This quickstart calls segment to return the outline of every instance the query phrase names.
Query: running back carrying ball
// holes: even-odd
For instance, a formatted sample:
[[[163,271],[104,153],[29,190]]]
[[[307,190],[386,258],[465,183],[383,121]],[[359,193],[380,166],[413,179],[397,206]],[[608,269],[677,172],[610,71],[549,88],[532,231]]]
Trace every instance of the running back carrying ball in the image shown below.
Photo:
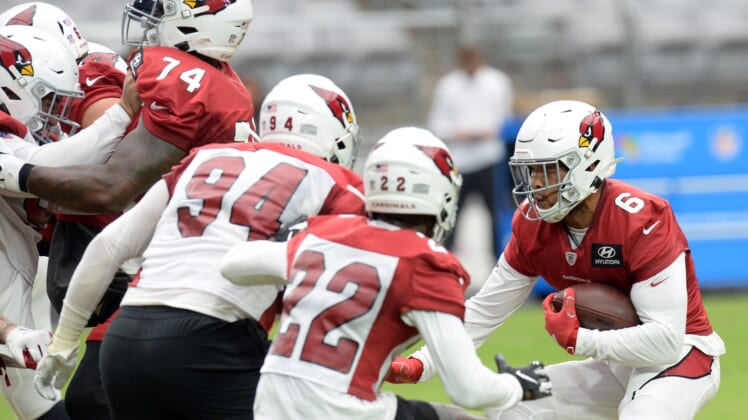
[[[629,297],[616,288],[600,283],[586,283],[572,286],[576,293],[576,312],[581,327],[589,329],[606,330],[620,329],[635,326],[641,323],[631,302]],[[564,298],[564,289],[556,293],[552,300],[554,311],[560,311]]]

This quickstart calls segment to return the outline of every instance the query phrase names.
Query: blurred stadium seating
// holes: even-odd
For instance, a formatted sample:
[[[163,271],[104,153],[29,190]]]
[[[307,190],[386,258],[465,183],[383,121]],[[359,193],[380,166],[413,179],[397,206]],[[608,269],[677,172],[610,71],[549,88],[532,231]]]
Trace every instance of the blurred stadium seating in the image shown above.
[[[741,0],[712,0],[707,8],[701,3],[670,0],[421,0],[255,0],[256,17],[247,40],[233,62],[240,72],[254,76],[265,88],[294,72],[321,72],[335,79],[353,98],[370,140],[395,124],[422,124],[435,78],[451,67],[453,46],[464,40],[482,45],[492,63],[509,72],[516,86],[519,102],[528,103],[545,89],[600,89],[606,107],[635,107],[748,102],[748,72],[744,71],[748,55],[748,3]],[[121,7],[93,8],[88,0],[60,0],[55,3],[72,14],[88,38],[118,49]]]

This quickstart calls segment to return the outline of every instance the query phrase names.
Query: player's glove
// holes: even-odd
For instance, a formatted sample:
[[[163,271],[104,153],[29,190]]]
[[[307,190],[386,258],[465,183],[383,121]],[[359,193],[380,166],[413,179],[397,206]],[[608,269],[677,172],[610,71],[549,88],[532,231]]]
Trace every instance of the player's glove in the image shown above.
[[[402,356],[397,356],[391,364],[390,369],[385,379],[385,381],[396,384],[413,384],[418,382],[423,372],[423,364],[419,359],[412,357],[406,358]]]
[[[574,355],[578,333],[580,325],[576,314],[575,301],[575,292],[573,288],[566,288],[564,294],[564,302],[558,313],[553,310],[552,301],[555,293],[550,293],[544,300],[542,306],[545,313],[545,328],[548,332],[556,341],[561,346],[570,354]]]
[[[6,151],[0,150],[0,188],[15,192],[27,192],[26,183],[29,173],[34,166]]]
[[[46,353],[52,336],[51,332],[42,330],[33,330],[22,327],[15,327],[6,337],[5,342],[13,358],[16,362],[18,366],[25,366],[26,368],[35,369],[38,363]]]
[[[72,374],[75,368],[77,360],[77,347],[75,347],[64,351],[50,352],[39,362],[34,379],[34,387],[43,398],[50,400],[55,400],[58,395],[58,390],[64,386]]]
[[[542,363],[538,361],[534,361],[528,365],[522,368],[516,368],[509,366],[502,354],[496,354],[495,360],[499,373],[509,374],[515,377],[519,382],[523,390],[523,400],[534,400],[552,395],[552,388],[551,383]]]

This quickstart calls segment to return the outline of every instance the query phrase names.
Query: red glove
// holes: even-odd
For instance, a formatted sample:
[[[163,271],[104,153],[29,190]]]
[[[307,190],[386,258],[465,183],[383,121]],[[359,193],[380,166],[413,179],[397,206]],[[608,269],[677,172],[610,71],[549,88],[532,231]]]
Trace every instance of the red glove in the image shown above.
[[[574,355],[579,327],[579,322],[576,314],[575,303],[575,292],[571,287],[564,290],[564,302],[559,312],[554,312],[552,305],[552,299],[556,293],[551,293],[545,298],[542,305],[545,313],[545,328],[548,332],[569,354]]]
[[[396,384],[413,384],[418,382],[423,372],[423,364],[419,359],[412,357],[406,358],[402,356],[397,356],[392,362],[387,376],[385,377],[385,381]]]

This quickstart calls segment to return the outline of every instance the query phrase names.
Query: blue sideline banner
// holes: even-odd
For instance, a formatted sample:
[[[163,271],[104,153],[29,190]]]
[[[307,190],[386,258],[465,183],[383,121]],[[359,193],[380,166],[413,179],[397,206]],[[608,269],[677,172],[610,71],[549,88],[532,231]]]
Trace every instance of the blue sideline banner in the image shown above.
[[[739,108],[656,110],[629,112],[605,112],[612,122],[617,156],[625,158],[617,167],[615,178],[624,180],[669,200],[691,246],[701,287],[707,289],[748,288],[748,188],[748,107]],[[542,295],[552,290],[544,281],[536,285],[536,292]],[[507,217],[502,217],[505,232],[509,231]]]

